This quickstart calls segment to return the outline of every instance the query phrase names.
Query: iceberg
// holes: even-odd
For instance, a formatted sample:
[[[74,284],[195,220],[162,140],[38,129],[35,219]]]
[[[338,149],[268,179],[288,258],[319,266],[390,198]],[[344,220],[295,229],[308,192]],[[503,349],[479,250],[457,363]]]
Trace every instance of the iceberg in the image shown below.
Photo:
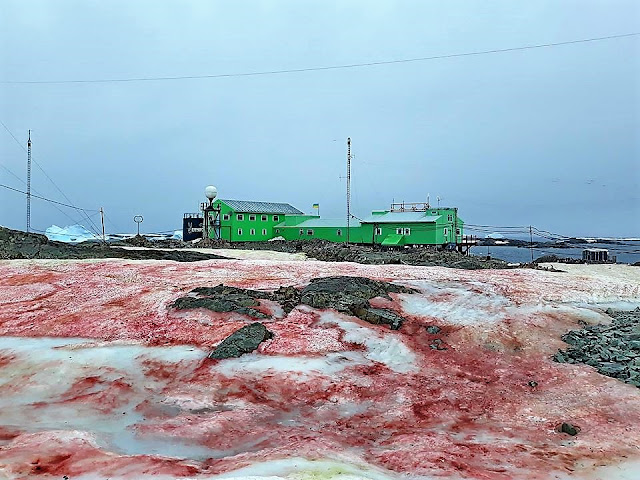
[[[76,225],[66,226],[61,228],[56,225],[52,225],[45,230],[45,234],[49,240],[70,243],[78,243],[90,240],[99,240],[99,237],[81,225],[75,224]]]

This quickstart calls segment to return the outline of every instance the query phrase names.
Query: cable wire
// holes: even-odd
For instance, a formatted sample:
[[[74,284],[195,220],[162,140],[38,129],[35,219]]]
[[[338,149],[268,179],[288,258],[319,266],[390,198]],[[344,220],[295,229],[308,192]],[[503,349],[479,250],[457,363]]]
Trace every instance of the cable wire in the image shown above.
[[[69,204],[73,203],[69,198],[47,173],[44,169],[36,160],[32,158],[32,161],[40,170],[55,188],[59,191]],[[13,139],[20,148],[27,154],[27,151],[22,144],[5,124],[1,119],[0,123]],[[88,226],[93,229],[93,233],[98,234],[98,230],[99,230],[97,226],[86,213],[85,209],[80,208],[79,210],[83,213],[85,218],[92,224]],[[75,219],[74,222],[79,223],[75,221]]]
[[[72,205],[67,204],[60,202],[38,195],[31,193],[31,197],[43,200],[53,204],[59,205],[78,210],[97,212],[99,212],[98,210],[86,209]],[[27,195],[27,192],[8,186],[9,185],[0,184],[0,187],[25,195]]]
[[[601,41],[631,37],[640,35],[640,31],[630,33],[558,42],[527,45],[516,47],[457,53],[422,57],[378,61],[336,65],[305,67],[306,68],[286,69],[233,73],[196,75],[116,78],[49,80],[2,80],[0,84],[74,84],[107,83],[144,82],[155,81],[167,81],[240,77],[276,75],[320,71],[344,69],[350,69],[377,66],[428,61],[443,59],[484,55],[526,50],[556,47],[559,46]]]

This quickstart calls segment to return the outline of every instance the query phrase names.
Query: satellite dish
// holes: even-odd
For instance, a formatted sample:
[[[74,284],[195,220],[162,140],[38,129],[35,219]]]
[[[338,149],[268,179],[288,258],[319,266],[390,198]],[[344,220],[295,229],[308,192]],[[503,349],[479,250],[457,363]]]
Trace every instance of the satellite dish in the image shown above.
[[[210,186],[205,187],[205,195],[210,201],[214,200],[217,196],[217,190],[215,186]]]

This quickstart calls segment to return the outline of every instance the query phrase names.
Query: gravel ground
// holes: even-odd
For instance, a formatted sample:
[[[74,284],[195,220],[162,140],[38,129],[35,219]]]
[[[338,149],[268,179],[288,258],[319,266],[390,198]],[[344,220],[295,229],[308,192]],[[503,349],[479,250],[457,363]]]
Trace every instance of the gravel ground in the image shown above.
[[[610,325],[596,325],[588,326],[581,330],[573,330],[561,337],[569,346],[566,350],[560,350],[553,356],[553,360],[560,363],[583,363],[594,367],[601,374],[615,378],[640,388],[640,307],[632,311],[619,311],[607,310],[607,314],[613,319]]]

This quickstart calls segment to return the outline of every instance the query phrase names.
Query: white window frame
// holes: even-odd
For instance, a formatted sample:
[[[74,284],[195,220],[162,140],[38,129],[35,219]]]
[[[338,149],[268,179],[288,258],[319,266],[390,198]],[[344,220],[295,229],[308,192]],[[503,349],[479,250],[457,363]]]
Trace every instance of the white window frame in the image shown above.
[[[336,234],[338,236],[342,236],[342,231],[341,229],[337,229]]]
[[[453,221],[453,215],[451,214],[449,214],[447,218],[447,219],[449,222]]]
[[[409,228],[404,228],[404,235],[410,235],[411,233],[411,229]]]
[[[378,235],[382,235],[382,228],[380,227],[376,227],[375,231],[375,235],[378,236]]]
[[[304,230],[305,229],[301,228],[299,230],[299,235],[302,235],[300,236],[304,235]]]
[[[244,214],[237,214],[236,217],[238,221],[244,221]]]
[[[250,235],[255,236],[255,229],[250,229]]]
[[[262,229],[262,235],[265,236],[267,235],[267,229]]]
[[[254,214],[250,215],[249,216],[249,221],[256,221],[256,215]]]
[[[444,227],[444,236],[448,236],[448,228],[446,227]]]
[[[261,221],[268,221],[268,216],[266,215],[262,215],[261,217]]]
[[[403,235],[403,228],[401,227],[397,227],[396,230],[396,234],[399,235]]]
[[[243,232],[242,228],[238,228],[237,232],[238,236],[242,236]]]
[[[461,230],[460,228],[456,228],[456,235],[461,235]]]
[[[223,214],[222,219],[224,221],[229,221],[230,219],[230,215],[228,214]]]
[[[275,222],[279,222],[279,216],[277,215],[273,215],[273,221]]]
[[[312,229],[307,229],[307,235],[309,236],[313,236],[314,234],[314,230]]]

